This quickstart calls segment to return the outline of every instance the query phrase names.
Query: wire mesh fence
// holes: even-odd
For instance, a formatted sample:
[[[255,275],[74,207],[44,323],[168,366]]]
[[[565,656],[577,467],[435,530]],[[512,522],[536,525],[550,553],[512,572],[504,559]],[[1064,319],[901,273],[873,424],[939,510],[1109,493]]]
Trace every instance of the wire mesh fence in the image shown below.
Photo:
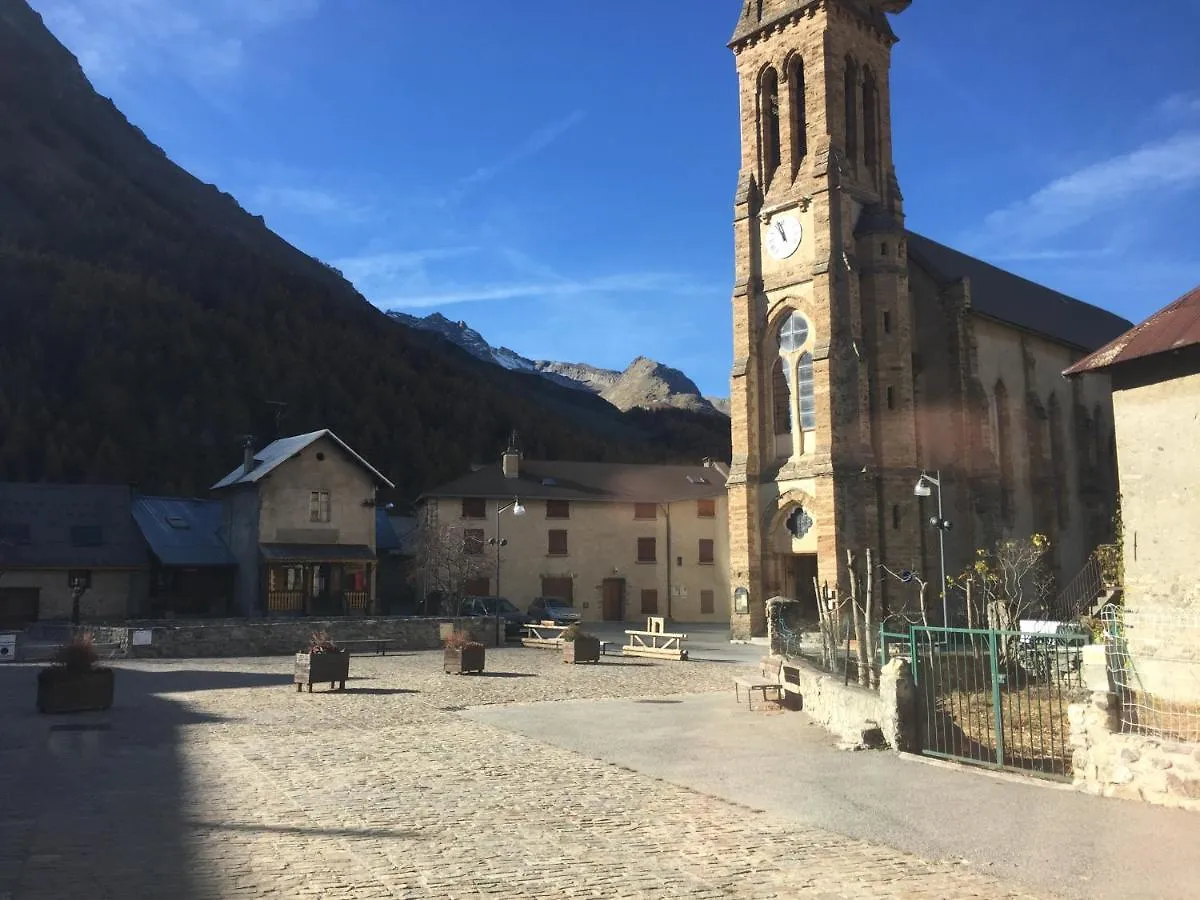
[[[1200,611],[1183,608],[1145,610],[1109,605],[1101,611],[1109,667],[1115,690],[1121,701],[1121,726],[1123,732],[1153,736],[1176,741],[1200,742]]]

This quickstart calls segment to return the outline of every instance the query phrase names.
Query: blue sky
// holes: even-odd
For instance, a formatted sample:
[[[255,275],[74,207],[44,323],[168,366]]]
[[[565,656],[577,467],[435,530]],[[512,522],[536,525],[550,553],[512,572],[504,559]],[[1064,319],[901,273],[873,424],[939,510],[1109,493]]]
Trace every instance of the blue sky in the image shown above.
[[[96,85],[177,162],[228,191],[296,246],[341,268],[376,305],[466,320],[492,342],[528,355],[621,368],[642,354],[684,369],[706,393],[727,394],[730,361],[731,205],[739,160],[736,81],[728,40],[741,0],[455,0],[31,0]],[[899,37],[892,76],[896,158],[910,228],[1137,321],[1200,282],[1197,215],[1200,198],[1200,6],[1193,0],[1160,0],[1136,5],[1078,0],[1014,0],[1001,4],[919,0],[895,22]]]

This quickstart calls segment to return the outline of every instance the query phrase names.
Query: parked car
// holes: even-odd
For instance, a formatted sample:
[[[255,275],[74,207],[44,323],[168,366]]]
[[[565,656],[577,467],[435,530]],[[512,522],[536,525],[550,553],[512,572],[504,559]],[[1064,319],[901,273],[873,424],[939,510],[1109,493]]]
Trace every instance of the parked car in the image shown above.
[[[498,602],[501,615],[505,622],[505,638],[518,638],[522,636],[522,627],[530,621],[530,617],[521,611],[507,599],[490,596],[488,597],[467,597],[462,600],[461,611],[462,616],[495,616]]]
[[[552,621],[558,625],[567,625],[580,621],[580,614],[573,606],[570,601],[560,598],[548,597],[536,597],[528,608],[528,614],[533,621]]]

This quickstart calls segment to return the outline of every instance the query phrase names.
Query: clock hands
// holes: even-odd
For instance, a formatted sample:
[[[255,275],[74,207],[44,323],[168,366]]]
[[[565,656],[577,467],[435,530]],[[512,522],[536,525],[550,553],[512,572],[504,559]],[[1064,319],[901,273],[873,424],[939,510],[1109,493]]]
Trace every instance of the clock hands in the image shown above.
[[[780,239],[785,240],[787,239],[786,231],[782,222],[776,222],[775,227],[780,237]]]

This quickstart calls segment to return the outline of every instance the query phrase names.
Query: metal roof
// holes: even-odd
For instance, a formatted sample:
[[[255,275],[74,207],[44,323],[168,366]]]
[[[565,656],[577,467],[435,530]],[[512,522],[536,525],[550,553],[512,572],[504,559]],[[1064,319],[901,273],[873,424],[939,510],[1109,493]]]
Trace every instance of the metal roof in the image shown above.
[[[212,491],[240,484],[249,484],[256,483],[280,465],[320,439],[327,437],[335,443],[374,477],[379,484],[392,489],[394,485],[329,429],[323,429],[318,431],[276,440],[254,454],[255,466],[249,473],[245,472],[244,466],[240,465],[211,487]]]
[[[560,461],[556,462],[522,460],[518,478],[505,478],[499,464],[479,469],[426,493],[425,497],[520,498],[524,500],[557,499],[603,502],[672,502],[690,499],[713,498],[725,494],[727,476],[716,466],[641,465]]]
[[[149,559],[145,546],[132,518],[132,491],[128,486],[33,483],[0,483],[0,567],[22,568],[139,569],[148,567]]]
[[[1088,352],[1114,339],[1133,324],[1127,320],[1100,308],[1060,293],[955,250],[909,230],[906,234],[910,258],[942,280],[970,279],[971,309],[980,314]]]
[[[338,562],[375,561],[376,555],[367,545],[319,544],[265,543],[260,545],[260,552],[264,559],[276,562]]]
[[[1200,285],[1185,295],[1066,370],[1063,375],[1072,375],[1101,370],[1130,361],[1173,351],[1200,344]]]
[[[223,505],[218,501],[144,496],[138,495],[133,498],[132,516],[155,557],[165,566],[211,567],[236,565],[236,560],[221,536],[223,517]]]

